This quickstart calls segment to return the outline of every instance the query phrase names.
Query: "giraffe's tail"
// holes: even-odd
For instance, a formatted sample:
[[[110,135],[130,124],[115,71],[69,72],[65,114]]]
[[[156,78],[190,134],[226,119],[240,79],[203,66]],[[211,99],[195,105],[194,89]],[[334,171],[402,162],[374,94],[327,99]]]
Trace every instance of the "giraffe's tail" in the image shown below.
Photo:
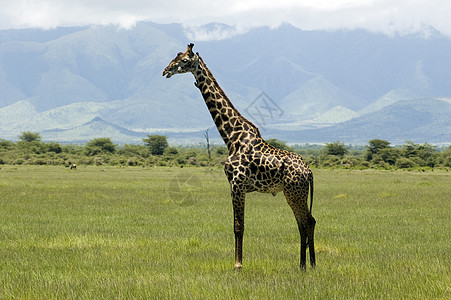
[[[311,216],[313,201],[314,183],[313,177],[313,173],[311,171],[308,176],[308,180],[310,188],[310,213],[309,220],[312,220],[313,222],[313,227],[316,222],[314,218]],[[307,237],[306,242],[306,247],[310,248],[311,244],[310,243],[310,239],[311,238]],[[312,240],[313,242],[313,239]]]
[[[314,187],[313,182],[314,182],[313,178],[313,174],[314,173],[310,172],[308,180],[309,181],[310,189],[310,215],[312,211],[313,199],[313,195]]]

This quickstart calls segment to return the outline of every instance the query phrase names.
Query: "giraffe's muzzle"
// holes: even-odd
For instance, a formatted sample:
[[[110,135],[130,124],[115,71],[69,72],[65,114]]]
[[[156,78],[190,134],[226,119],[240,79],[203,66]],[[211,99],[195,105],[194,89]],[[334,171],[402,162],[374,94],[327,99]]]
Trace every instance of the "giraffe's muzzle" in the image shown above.
[[[162,76],[166,76],[166,78],[169,78],[173,75],[172,72],[166,69],[165,69],[162,74]]]

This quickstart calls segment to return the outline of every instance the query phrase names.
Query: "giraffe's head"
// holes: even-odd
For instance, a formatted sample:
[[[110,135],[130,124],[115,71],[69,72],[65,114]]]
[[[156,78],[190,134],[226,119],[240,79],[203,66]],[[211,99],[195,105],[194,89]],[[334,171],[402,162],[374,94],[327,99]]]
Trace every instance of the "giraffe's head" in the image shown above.
[[[183,73],[192,72],[195,68],[195,66],[199,59],[197,54],[193,53],[192,49],[194,45],[193,43],[190,43],[187,48],[187,49],[184,53],[180,52],[178,54],[169,64],[164,70],[162,75],[168,78],[175,74],[179,74]]]

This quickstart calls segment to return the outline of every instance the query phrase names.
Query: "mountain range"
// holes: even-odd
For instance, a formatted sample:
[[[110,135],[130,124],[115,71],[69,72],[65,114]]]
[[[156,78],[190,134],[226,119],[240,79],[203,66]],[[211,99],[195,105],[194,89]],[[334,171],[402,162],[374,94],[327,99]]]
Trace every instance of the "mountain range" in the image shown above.
[[[428,37],[420,34],[387,36],[362,30],[320,31],[305,31],[285,23],[277,28],[260,27],[233,34],[233,28],[223,24],[208,24],[195,29],[205,37],[212,31],[222,39],[195,41],[194,51],[198,51],[228,96],[241,113],[259,126],[264,138],[277,138],[292,143],[324,143],[338,140],[347,143],[365,144],[372,138],[386,139],[395,144],[407,141],[451,144],[451,39],[431,29]],[[196,39],[196,32],[180,24],[161,24],[142,22],[128,30],[107,26],[66,27],[48,30],[31,29],[11,30],[0,30],[0,138],[14,140],[24,131],[40,132],[45,141],[83,143],[97,137],[111,137],[115,143],[140,143],[147,134],[163,134],[168,136],[170,143],[197,143],[203,141],[203,132],[215,126],[191,75],[180,75],[167,79],[161,76],[162,71],[177,53],[185,50],[186,44]],[[222,143],[215,129],[209,132],[215,142]]]

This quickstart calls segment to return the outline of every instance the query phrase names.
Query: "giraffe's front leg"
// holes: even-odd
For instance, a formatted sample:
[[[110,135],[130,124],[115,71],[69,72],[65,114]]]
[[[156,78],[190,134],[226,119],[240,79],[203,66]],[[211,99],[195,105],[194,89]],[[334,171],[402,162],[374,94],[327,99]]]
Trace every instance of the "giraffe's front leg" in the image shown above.
[[[234,269],[242,269],[242,248],[243,244],[244,224],[244,219],[245,197],[245,192],[241,190],[239,186],[231,184],[231,190],[233,207],[234,215],[234,223],[235,245],[235,260]]]

